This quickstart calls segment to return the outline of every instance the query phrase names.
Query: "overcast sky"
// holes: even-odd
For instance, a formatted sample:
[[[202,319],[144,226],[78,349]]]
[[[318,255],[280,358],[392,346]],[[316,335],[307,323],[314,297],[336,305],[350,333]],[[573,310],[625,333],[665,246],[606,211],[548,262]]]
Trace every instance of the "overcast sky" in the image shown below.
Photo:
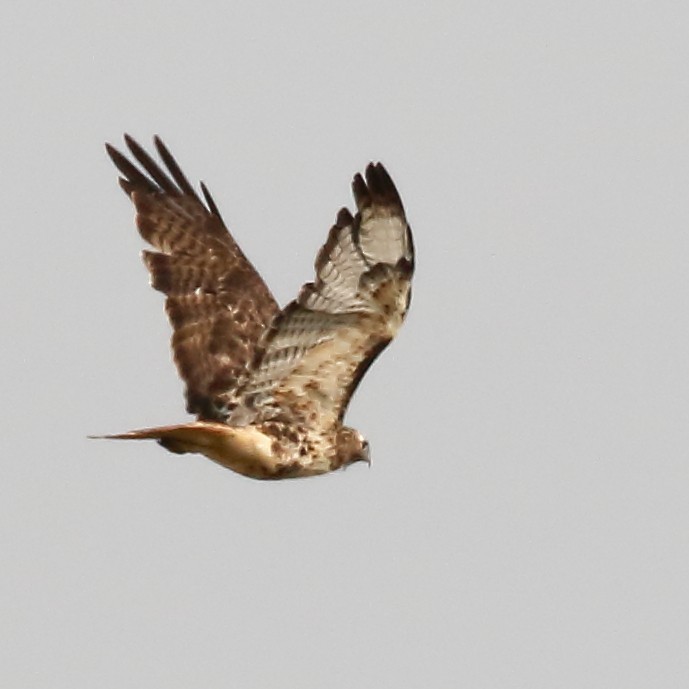
[[[4,246],[0,259],[3,325],[0,520],[0,685],[19,688],[239,687],[243,689],[574,688],[686,687],[689,680],[689,73],[689,13],[684,2],[219,2],[5,2],[0,11],[0,181]],[[411,312],[398,338],[370,371],[351,404],[348,420],[370,439],[373,464],[310,480],[255,483],[194,455],[173,456],[152,443],[96,443],[85,435],[188,420],[170,349],[162,296],[149,288],[130,202],[118,188],[103,142],[119,143],[125,130],[146,144],[161,134],[191,179],[206,181],[235,236],[284,305],[313,274],[313,260],[340,206],[351,204],[350,180],[370,160],[383,160],[399,187],[415,233],[417,268]]]

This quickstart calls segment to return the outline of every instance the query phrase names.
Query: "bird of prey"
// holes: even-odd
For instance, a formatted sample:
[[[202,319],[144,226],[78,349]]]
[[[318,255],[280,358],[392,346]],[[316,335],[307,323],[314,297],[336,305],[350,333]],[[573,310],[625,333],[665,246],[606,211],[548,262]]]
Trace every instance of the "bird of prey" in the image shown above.
[[[227,229],[214,201],[203,182],[199,196],[163,142],[156,136],[154,142],[162,167],[130,136],[124,136],[131,160],[108,143],[106,151],[121,174],[119,184],[134,204],[139,234],[155,249],[142,252],[153,287],[166,295],[166,311],[173,330],[171,345],[177,369],[186,386],[187,411],[197,417],[194,422],[138,430],[100,437],[119,439],[153,439],[173,453],[199,453],[236,472],[255,479],[279,479],[311,476],[329,472],[361,460],[371,463],[368,444],[360,432],[342,423],[348,403],[368,368],[396,334],[409,308],[414,261],[412,234],[397,189],[382,164],[368,164],[364,175],[355,174],[352,185],[357,211],[354,216],[343,207],[315,261],[315,280],[304,285],[296,299],[281,310],[268,288]]]

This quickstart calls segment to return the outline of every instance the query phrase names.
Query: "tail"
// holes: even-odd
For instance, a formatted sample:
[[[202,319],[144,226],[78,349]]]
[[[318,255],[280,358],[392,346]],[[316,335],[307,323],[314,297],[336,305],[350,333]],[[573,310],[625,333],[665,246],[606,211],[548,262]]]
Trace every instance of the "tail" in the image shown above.
[[[155,440],[163,447],[171,452],[178,454],[203,452],[203,448],[209,446],[209,424],[196,422],[191,423],[134,430],[118,434],[100,435],[91,435],[87,437],[91,439]],[[214,435],[211,429],[210,436]]]
[[[191,423],[135,430],[123,433],[91,437],[122,440],[155,440],[166,449],[176,454],[191,453],[201,454],[223,466],[249,477],[259,479],[278,478],[282,465],[273,450],[273,438],[253,426],[233,427],[217,422],[196,421]]]

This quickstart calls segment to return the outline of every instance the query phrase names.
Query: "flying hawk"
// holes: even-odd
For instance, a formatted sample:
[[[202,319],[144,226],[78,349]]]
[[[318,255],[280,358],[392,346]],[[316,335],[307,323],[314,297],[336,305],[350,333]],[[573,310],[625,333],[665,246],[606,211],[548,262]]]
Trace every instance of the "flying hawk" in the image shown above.
[[[409,307],[414,260],[412,236],[397,189],[382,164],[368,164],[364,176],[356,173],[352,185],[357,211],[355,217],[343,207],[315,261],[315,282],[304,284],[297,298],[281,310],[268,288],[228,231],[207,188],[202,182],[200,198],[163,142],[157,136],[153,142],[166,171],[131,136],[124,137],[134,162],[108,144],[106,150],[121,174],[119,184],[135,205],[137,230],[155,250],[142,252],[154,288],[166,294],[166,311],[173,329],[171,344],[177,369],[186,386],[187,411],[197,417],[196,422],[138,430],[100,437],[120,439],[153,439],[173,453],[199,453],[249,478],[278,479],[320,475],[360,460],[370,462],[368,443],[358,431],[342,423],[348,403],[368,368],[396,334]]]

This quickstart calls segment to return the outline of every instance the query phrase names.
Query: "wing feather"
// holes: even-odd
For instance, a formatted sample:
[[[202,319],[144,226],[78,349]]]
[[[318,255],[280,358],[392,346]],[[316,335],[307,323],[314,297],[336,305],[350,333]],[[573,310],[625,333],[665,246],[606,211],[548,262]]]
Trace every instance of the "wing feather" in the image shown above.
[[[150,273],[152,286],[167,295],[166,310],[173,328],[172,347],[177,368],[186,385],[187,409],[201,418],[224,418],[225,412],[218,405],[232,403],[234,391],[244,378],[249,365],[254,359],[258,342],[279,310],[269,289],[229,233],[207,188],[201,184],[205,206],[167,148],[157,136],[153,141],[167,172],[131,137],[125,135],[125,142],[138,167],[111,145],[106,145],[107,152],[122,175],[120,185],[132,200],[137,212],[136,223],[141,235],[157,251],[143,251],[143,259]]]
[[[342,420],[351,396],[370,365],[395,335],[405,316],[409,305],[414,264],[414,254],[411,233],[399,195],[392,180],[381,164],[369,164],[365,173],[354,177],[353,189],[358,211],[354,217],[345,209],[341,210],[315,262],[316,280],[303,286],[298,297],[277,316],[257,353],[254,370],[243,391],[245,408],[253,408],[255,415],[261,418],[284,414],[328,427]]]

